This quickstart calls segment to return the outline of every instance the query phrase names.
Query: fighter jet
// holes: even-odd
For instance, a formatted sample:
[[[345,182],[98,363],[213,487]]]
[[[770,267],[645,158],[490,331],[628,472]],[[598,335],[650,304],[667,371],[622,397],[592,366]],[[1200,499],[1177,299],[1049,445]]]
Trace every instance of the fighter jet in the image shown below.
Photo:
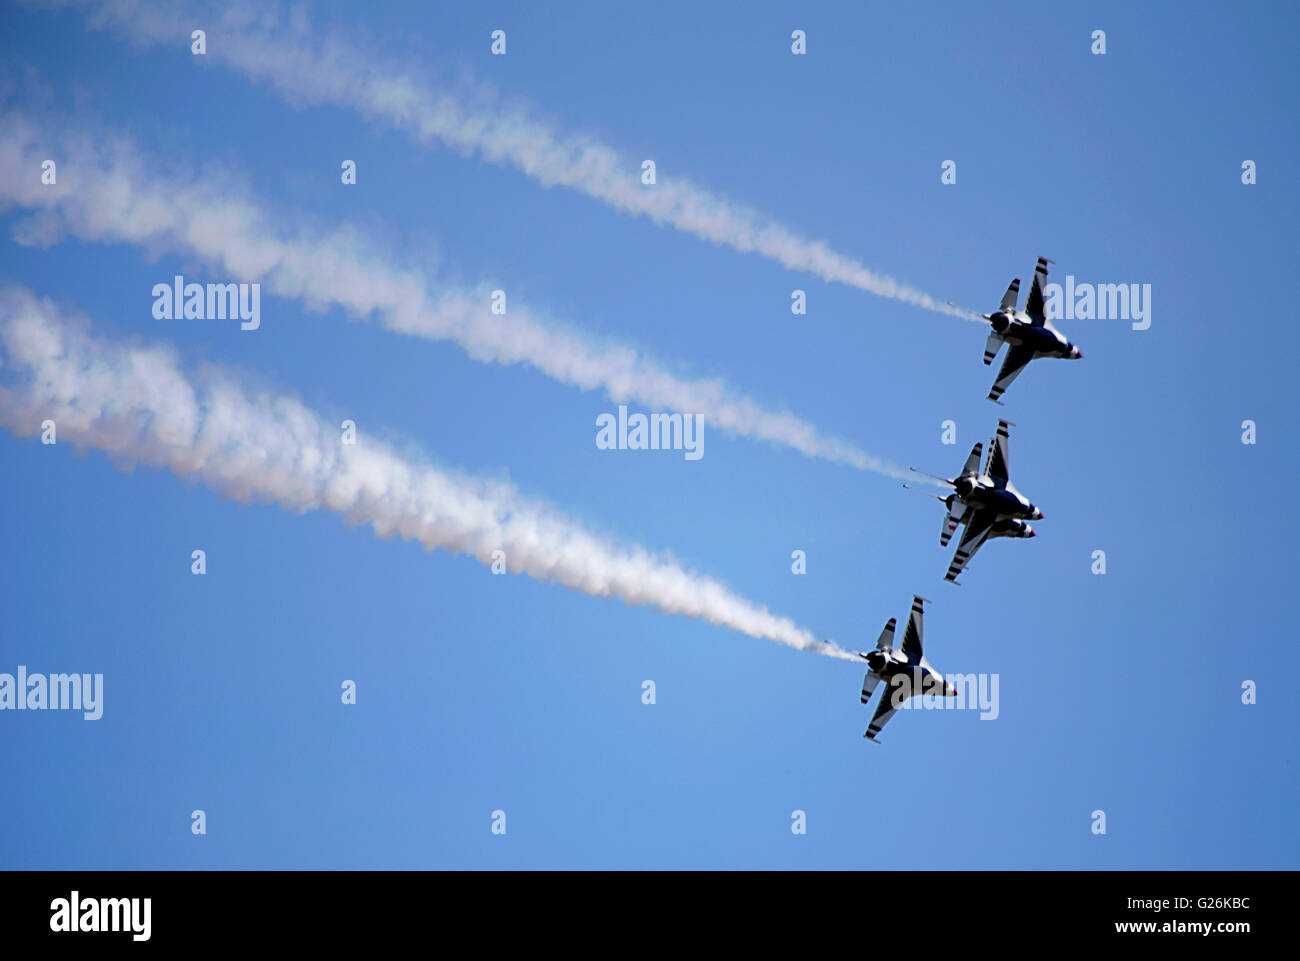
[[[1069,359],[1082,359],[1082,352],[1046,318],[1045,289],[1049,259],[1038,257],[1033,282],[1024,312],[1017,309],[1020,278],[1013,279],[995,313],[981,315],[991,326],[984,354],[984,365],[990,365],[1004,342],[1011,344],[988,398],[1001,405],[1000,397],[1029,362],[1039,357],[1055,357]]]
[[[894,651],[893,647],[896,618],[890,618],[879,637],[875,650],[868,652],[857,652],[868,664],[861,694],[861,703],[867,704],[879,682],[884,681],[885,687],[864,737],[878,743],[878,734],[908,698],[924,694],[934,694],[945,697],[956,696],[957,692],[929,663],[922,651],[922,622],[924,598],[917,595],[913,599],[911,613],[900,651]]]
[[[979,548],[990,538],[1003,537],[1031,538],[1037,535],[1025,519],[1043,519],[1042,511],[1021,494],[1009,480],[1008,460],[1009,422],[1000,419],[995,437],[991,440],[987,464],[981,474],[979,467],[983,444],[975,444],[959,477],[947,479],[910,468],[953,489],[954,493],[945,497],[934,495],[948,507],[939,539],[942,546],[946,546],[958,525],[965,524],[965,529],[945,579],[953,583]]]

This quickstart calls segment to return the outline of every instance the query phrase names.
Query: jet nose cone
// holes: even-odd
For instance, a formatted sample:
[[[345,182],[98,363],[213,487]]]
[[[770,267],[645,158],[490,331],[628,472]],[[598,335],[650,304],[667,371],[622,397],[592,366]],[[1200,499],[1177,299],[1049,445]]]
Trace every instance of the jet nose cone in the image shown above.
[[[1031,538],[1036,537],[1036,533],[1032,527],[1027,526],[1026,529],[1027,533],[1026,536]]]
[[[1074,350],[1074,359],[1082,359],[1084,355],[1083,352],[1076,347]]]

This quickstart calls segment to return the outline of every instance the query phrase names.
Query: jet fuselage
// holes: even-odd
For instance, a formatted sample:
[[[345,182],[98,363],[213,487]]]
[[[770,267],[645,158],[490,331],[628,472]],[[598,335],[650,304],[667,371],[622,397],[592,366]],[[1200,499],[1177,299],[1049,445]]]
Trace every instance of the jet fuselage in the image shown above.
[[[1001,312],[994,315],[991,321],[993,327],[1008,343],[1027,347],[1039,354],[1069,358],[1082,357],[1081,353],[1060,332],[1045,326],[1034,326],[1030,320],[1013,319],[1006,314]]]
[[[864,654],[870,672],[892,688],[896,685],[901,686],[904,682],[899,678],[906,678],[916,692],[949,696],[956,693],[942,676],[927,665],[910,661],[900,652],[894,651],[875,650]]]
[[[958,478],[953,482],[958,492],[966,502],[977,509],[995,510],[1001,517],[1041,519],[1042,512],[1018,492],[1008,487],[998,488],[984,478]]]

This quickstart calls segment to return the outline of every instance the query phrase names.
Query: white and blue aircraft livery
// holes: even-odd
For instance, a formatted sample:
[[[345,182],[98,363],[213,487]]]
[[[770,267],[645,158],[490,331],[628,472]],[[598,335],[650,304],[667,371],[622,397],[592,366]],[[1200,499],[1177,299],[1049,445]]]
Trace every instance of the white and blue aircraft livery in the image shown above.
[[[1048,258],[1038,257],[1032,286],[1024,311],[1017,310],[1020,278],[1013,279],[1004,296],[997,312],[980,316],[993,327],[987,338],[983,364],[990,365],[1004,343],[1011,345],[987,399],[1001,404],[1000,397],[1029,362],[1040,357],[1079,359],[1084,355],[1046,317],[1045,292]]]
[[[910,617],[899,652],[893,648],[896,619],[890,618],[879,638],[874,651],[857,653],[869,664],[861,692],[861,703],[867,704],[877,686],[884,680],[885,687],[864,737],[877,743],[879,733],[908,698],[929,693],[945,697],[956,696],[957,690],[934,670],[924,655],[922,645],[922,623],[924,598],[914,595]]]
[[[1000,419],[996,433],[990,444],[987,464],[982,473],[978,470],[983,445],[976,443],[959,477],[949,479],[927,474],[940,483],[953,489],[954,493],[945,497],[934,496],[946,505],[947,511],[940,537],[941,546],[946,546],[958,525],[966,525],[945,579],[954,583],[969,561],[987,540],[998,537],[1033,538],[1036,533],[1026,521],[1043,519],[1043,512],[1019,492],[1009,480],[1008,451],[1010,422]]]

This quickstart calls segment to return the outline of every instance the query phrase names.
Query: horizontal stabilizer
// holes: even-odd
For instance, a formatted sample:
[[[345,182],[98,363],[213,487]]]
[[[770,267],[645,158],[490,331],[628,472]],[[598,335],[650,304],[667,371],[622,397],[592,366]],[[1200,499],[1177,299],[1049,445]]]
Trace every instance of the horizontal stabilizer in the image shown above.
[[[889,651],[893,649],[894,637],[896,626],[896,618],[890,618],[879,636],[876,649]]]
[[[867,705],[875,688],[881,679],[877,676],[869,671],[864,677],[863,685],[861,693],[861,703]]]
[[[946,547],[962,520],[966,509],[966,503],[959,499],[954,499],[952,508],[945,514],[941,530],[940,545]]]
[[[983,360],[985,365],[989,367],[1004,343],[1002,336],[996,331],[990,331],[986,343]]]
[[[999,310],[1003,311],[1014,311],[1017,305],[1020,281],[1020,278],[1015,278],[1008,287],[1002,299]]]

